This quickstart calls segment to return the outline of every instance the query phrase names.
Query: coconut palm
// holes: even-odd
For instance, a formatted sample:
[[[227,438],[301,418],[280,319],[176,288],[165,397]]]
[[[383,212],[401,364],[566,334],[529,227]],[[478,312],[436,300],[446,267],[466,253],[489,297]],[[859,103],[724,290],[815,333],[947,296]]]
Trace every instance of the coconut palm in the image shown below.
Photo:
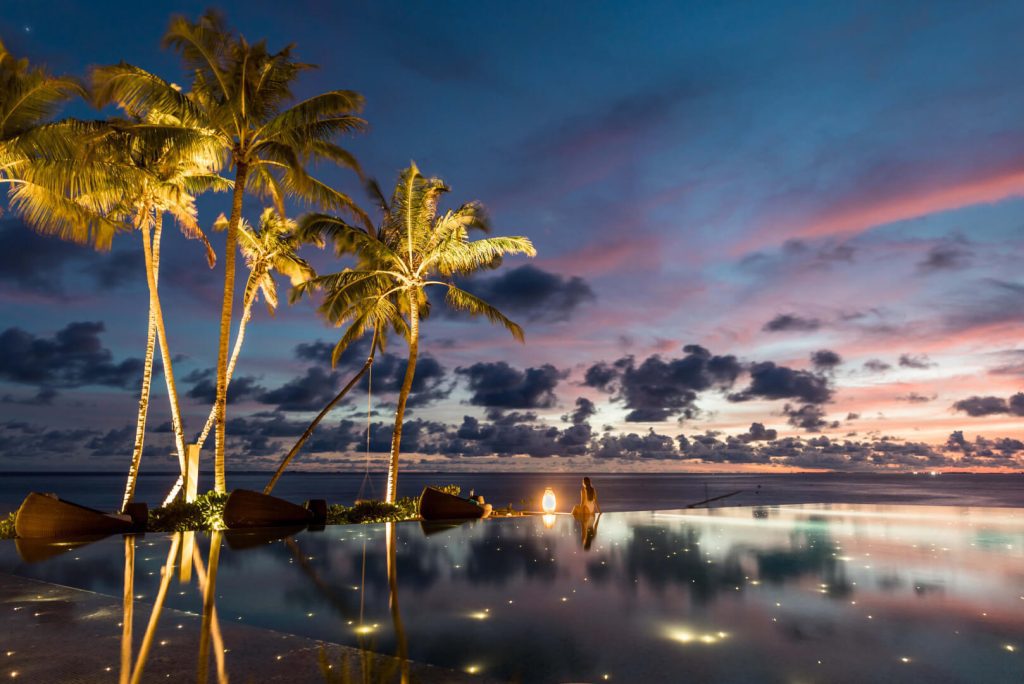
[[[357,258],[357,267],[312,279],[296,287],[298,295],[315,290],[326,292],[319,311],[337,325],[350,324],[334,355],[364,334],[368,328],[382,328],[399,316],[404,319],[403,334],[409,344],[409,356],[397,406],[388,473],[386,502],[395,502],[404,410],[413,382],[418,354],[420,321],[430,313],[426,290],[430,286],[444,287],[447,305],[504,326],[519,342],[524,340],[522,329],[494,307],[454,284],[453,277],[496,266],[505,254],[535,255],[535,249],[527,237],[492,237],[470,241],[470,229],[490,230],[482,205],[473,201],[438,216],[437,204],[441,195],[449,190],[441,179],[424,177],[414,163],[402,173],[389,202],[373,187],[384,218],[376,231],[356,227],[335,216],[313,214],[302,219],[302,235],[334,240],[336,250],[353,252]]]
[[[24,182],[20,174],[31,161],[31,154],[41,141],[35,136],[40,136],[40,131],[67,101],[78,95],[84,95],[84,90],[78,81],[69,77],[56,77],[49,74],[42,67],[30,67],[27,59],[16,59],[0,40],[0,183],[13,184]],[[56,141],[62,150],[69,141],[58,137]]]
[[[244,195],[247,191],[271,200],[281,217],[285,215],[284,199],[290,195],[332,210],[344,211],[364,222],[367,217],[348,196],[311,177],[303,166],[308,160],[323,159],[359,171],[355,158],[332,141],[340,134],[362,130],[366,122],[357,116],[363,105],[363,96],[348,90],[331,90],[289,106],[293,99],[291,87],[298,75],[312,67],[294,59],[291,45],[277,52],[269,52],[264,41],[252,44],[229,29],[221,15],[210,10],[196,21],[173,17],[163,43],[178,52],[193,79],[188,100],[202,115],[209,129],[215,133],[235,170],[235,185],[227,229],[225,259],[225,281],[218,346],[215,445],[215,490],[226,492],[224,457],[228,350],[234,293],[235,253]],[[175,96],[164,89],[152,90],[148,83],[139,83],[134,95],[141,100],[159,101]]]
[[[52,116],[72,97],[86,95],[83,86],[74,78],[51,76],[41,67],[31,68],[27,60],[15,58],[0,41],[0,184],[8,186],[11,206],[33,228],[73,242],[92,245],[98,249],[109,249],[113,236],[123,227],[118,221],[108,218],[98,199],[104,190],[120,186],[125,179],[119,170],[102,164],[88,163],[82,154],[83,146],[99,130],[103,129],[102,124],[68,119],[52,123]]]
[[[309,264],[296,253],[300,243],[295,234],[296,225],[294,221],[280,216],[273,208],[267,208],[261,214],[259,228],[255,231],[244,219],[239,226],[239,246],[249,271],[242,302],[242,316],[227,369],[227,381],[229,385],[243,344],[247,325],[251,318],[252,310],[261,292],[269,314],[273,316],[278,305],[277,287],[274,278],[274,272],[286,275],[294,286],[314,276],[315,272]],[[215,405],[211,410],[203,429],[196,441],[199,448],[203,446],[215,421],[216,411]],[[215,230],[226,230],[228,223],[227,218],[221,215],[214,224]],[[181,476],[168,497],[172,499],[183,484]]]
[[[158,292],[159,261],[163,214],[170,213],[186,237],[202,239],[211,269],[216,258],[197,221],[194,194],[210,190],[225,192],[232,184],[218,175],[222,162],[222,151],[219,142],[175,86],[136,66],[123,63],[96,69],[91,73],[96,106],[115,103],[131,117],[131,121],[111,121],[99,152],[112,162],[126,166],[136,173],[135,183],[123,197],[120,205],[141,233],[147,261],[147,280],[151,292],[147,344],[134,447],[122,505],[122,509],[133,497],[142,456],[152,373],[154,345],[158,337],[171,412],[172,431],[181,471],[185,469],[184,429]],[[143,107],[131,94],[131,84],[145,83],[152,89],[175,93],[159,106],[150,101]]]

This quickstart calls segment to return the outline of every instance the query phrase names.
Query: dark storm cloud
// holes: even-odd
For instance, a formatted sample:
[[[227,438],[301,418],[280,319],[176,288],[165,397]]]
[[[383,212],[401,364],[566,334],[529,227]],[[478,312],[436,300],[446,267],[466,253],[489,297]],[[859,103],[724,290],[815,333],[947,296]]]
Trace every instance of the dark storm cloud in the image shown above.
[[[815,368],[820,371],[830,371],[841,365],[842,359],[840,355],[833,351],[824,349],[813,352],[810,358]]]
[[[755,399],[794,399],[807,404],[820,404],[828,402],[832,396],[832,390],[826,376],[803,370],[795,370],[769,362],[752,363],[748,368],[750,379],[750,385],[740,392],[729,395],[729,401],[739,402]]]
[[[514,368],[505,361],[488,363],[480,362],[468,367],[456,369],[456,373],[466,378],[471,392],[470,403],[479,406],[503,408],[547,408],[553,406],[556,400],[554,390],[560,380],[565,377],[565,373],[548,364],[535,368],[528,368],[524,371]]]
[[[50,337],[39,337],[18,328],[8,328],[0,334],[0,380],[22,384],[53,388],[72,388],[90,385],[126,387],[136,384],[141,376],[143,365],[142,359],[130,358],[117,362],[110,351],[103,346],[100,336],[105,328],[103,322],[72,322]]]
[[[491,304],[510,317],[523,316],[529,321],[556,322],[568,320],[582,304],[596,299],[593,290],[585,280],[577,276],[567,277],[546,271],[529,264],[506,270],[499,275],[475,278],[461,283],[462,287]]]
[[[793,331],[810,332],[818,330],[823,324],[819,319],[802,317],[794,314],[779,314],[763,325],[762,329],[767,332],[776,332]]]
[[[585,373],[584,383],[589,386],[613,393],[613,400],[622,401],[630,411],[625,418],[630,422],[660,422],[676,415],[690,419],[698,413],[695,402],[700,392],[715,387],[730,388],[743,368],[734,356],[715,356],[699,345],[687,345],[682,349],[687,355],[681,358],[665,360],[659,355],[650,356],[637,366],[634,356],[623,357],[611,364],[601,363],[591,366]]]
[[[938,365],[930,361],[927,355],[923,355],[901,354],[897,363],[902,367],[916,369],[926,369]]]
[[[954,410],[963,412],[973,417],[977,417],[1000,414],[1007,414],[1019,416],[1024,416],[1024,393],[1018,393],[1007,399],[994,396],[973,396],[956,402],[953,406]]]

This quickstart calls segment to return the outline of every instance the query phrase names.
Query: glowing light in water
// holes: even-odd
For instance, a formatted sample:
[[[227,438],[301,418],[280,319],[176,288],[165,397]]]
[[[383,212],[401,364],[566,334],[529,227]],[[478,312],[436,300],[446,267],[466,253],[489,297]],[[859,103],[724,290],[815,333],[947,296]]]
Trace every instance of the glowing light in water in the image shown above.
[[[552,528],[556,522],[557,516],[551,513],[547,513],[542,516],[542,522],[546,528]]]
[[[542,508],[545,513],[550,514],[554,512],[556,507],[556,498],[552,488],[551,487],[547,487],[544,492],[542,499]]]

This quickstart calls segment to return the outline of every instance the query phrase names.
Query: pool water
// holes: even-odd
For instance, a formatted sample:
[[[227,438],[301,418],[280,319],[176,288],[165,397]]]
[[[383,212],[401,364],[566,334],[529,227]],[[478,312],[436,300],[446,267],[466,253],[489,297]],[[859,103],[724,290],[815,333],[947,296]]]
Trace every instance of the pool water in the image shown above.
[[[198,575],[216,571],[214,599],[220,622],[232,621],[360,647],[509,682],[679,682],[839,682],[843,681],[1024,682],[1024,509],[867,505],[789,506],[606,514],[585,524],[565,515],[493,520],[430,528],[419,524],[336,526],[279,537],[284,533],[149,535],[135,539],[134,594],[141,604],[155,600],[171,547],[178,547],[166,599],[168,608],[203,612]],[[39,550],[6,542],[0,548],[0,571],[121,597],[124,590],[126,545],[120,536],[81,546]],[[178,559],[194,542],[202,572]]]

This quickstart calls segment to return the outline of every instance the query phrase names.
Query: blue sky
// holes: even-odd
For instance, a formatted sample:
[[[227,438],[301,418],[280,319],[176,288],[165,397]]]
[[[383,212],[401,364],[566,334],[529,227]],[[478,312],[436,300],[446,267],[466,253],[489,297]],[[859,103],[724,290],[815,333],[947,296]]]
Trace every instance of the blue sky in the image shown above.
[[[321,67],[300,81],[299,96],[339,87],[363,92],[370,130],[344,143],[386,187],[409,160],[450,183],[452,203],[478,198],[490,208],[497,233],[530,235],[540,254],[528,268],[518,259],[475,283],[527,328],[524,347],[484,323],[437,314],[426,325],[427,368],[408,451],[414,467],[668,469],[1021,467],[1024,303],[1020,264],[1024,251],[1024,93],[1017,74],[1024,50],[1014,30],[1024,18],[1020,3],[486,3],[253,3],[219,5],[236,29],[275,48],[294,41],[299,56]],[[144,350],[146,294],[137,235],[120,237],[111,253],[100,255],[32,235],[8,212],[0,225],[0,341],[89,351],[62,375],[26,372],[32,358],[11,352],[0,366],[0,468],[118,467],[126,460],[137,390],[132,363]],[[249,392],[232,405],[235,467],[266,467],[343,377],[297,346],[336,339],[308,302],[254,319],[238,371]],[[6,3],[0,26],[7,48],[65,74],[124,59],[186,85],[175,56],[158,48],[170,14],[199,15],[204,3]],[[208,409],[197,386],[214,361],[221,271],[207,271],[198,244],[169,233],[160,285],[178,376],[188,392],[186,427],[197,430]],[[344,469],[355,459],[365,395],[332,418],[304,465]],[[200,219],[206,227],[228,206],[223,195],[200,200]],[[165,433],[154,434],[151,467],[172,467]],[[382,444],[394,399],[383,384],[376,410]],[[360,197],[352,176],[323,167],[321,176]],[[322,271],[340,266],[310,247],[304,252]],[[167,420],[159,395],[150,425]],[[251,199],[246,214],[255,219],[261,206]],[[76,104],[69,115],[98,116]]]

